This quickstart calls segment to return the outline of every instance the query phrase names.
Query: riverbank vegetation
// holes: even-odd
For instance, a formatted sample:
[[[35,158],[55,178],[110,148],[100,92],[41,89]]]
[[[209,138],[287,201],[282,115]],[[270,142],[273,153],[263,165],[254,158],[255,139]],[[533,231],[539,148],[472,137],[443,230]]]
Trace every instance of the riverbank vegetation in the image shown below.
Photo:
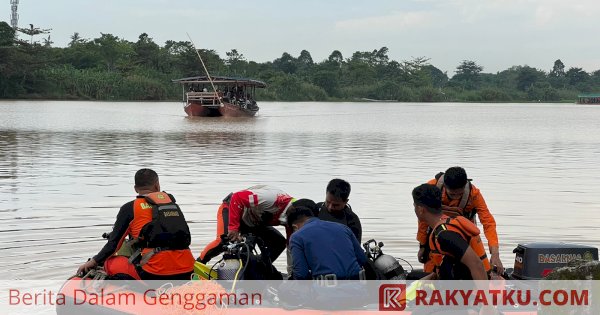
[[[384,100],[414,102],[544,102],[575,101],[577,94],[585,92],[600,92],[600,70],[589,73],[577,67],[566,69],[560,58],[546,71],[523,65],[518,65],[497,73],[485,73],[483,67],[471,60],[462,61],[451,76],[432,65],[425,56],[402,61],[390,60],[386,46],[372,51],[358,51],[347,57],[335,49],[326,60],[314,61],[307,50],[302,50],[297,57],[285,52],[276,60],[260,63],[248,60],[234,48],[221,57],[214,50],[200,49],[199,52],[212,75],[246,77],[266,81],[268,88],[257,91],[257,100],[299,101]],[[130,42],[108,33],[93,39],[85,39],[74,33],[67,47],[53,47],[49,36],[40,42],[33,41],[35,36],[47,34],[48,30],[34,28],[13,30],[6,22],[0,22],[0,98],[84,99],[89,100],[181,100],[181,86],[171,83],[171,79],[204,74],[192,44],[186,41],[168,41],[162,46],[154,42],[148,34],[141,34],[136,42]],[[22,41],[16,36],[19,32],[31,37]]]

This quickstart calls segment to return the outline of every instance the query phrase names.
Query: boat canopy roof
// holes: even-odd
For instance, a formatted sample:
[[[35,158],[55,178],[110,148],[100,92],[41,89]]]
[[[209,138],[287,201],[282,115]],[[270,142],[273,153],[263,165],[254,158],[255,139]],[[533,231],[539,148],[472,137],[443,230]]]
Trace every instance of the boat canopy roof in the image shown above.
[[[578,98],[596,98],[600,97],[600,93],[585,93],[584,94],[580,94],[579,93]]]
[[[245,78],[234,77],[212,76],[211,77],[213,84],[226,85],[238,85],[255,86],[261,88],[266,88],[266,83],[256,80]],[[211,84],[207,76],[197,76],[195,77],[190,77],[172,80],[173,83],[188,84]]]

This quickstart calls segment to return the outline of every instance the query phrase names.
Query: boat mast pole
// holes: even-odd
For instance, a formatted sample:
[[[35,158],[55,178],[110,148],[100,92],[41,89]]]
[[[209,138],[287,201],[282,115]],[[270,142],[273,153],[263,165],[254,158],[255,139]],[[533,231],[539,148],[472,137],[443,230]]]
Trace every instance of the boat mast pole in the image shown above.
[[[189,34],[189,33],[185,32],[188,37],[196,53],[200,60],[206,74],[215,94],[215,95],[219,102],[221,107],[225,106],[224,105],[222,101],[217,92],[212,79],[205,65],[201,56],[192,39]]]

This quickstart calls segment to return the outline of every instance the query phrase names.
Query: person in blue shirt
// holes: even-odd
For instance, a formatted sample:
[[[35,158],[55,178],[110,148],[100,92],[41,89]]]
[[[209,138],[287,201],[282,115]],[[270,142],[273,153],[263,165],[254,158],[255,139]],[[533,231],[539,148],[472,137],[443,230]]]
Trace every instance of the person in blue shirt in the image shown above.
[[[339,223],[323,221],[315,217],[313,211],[306,207],[293,207],[287,217],[287,222],[293,231],[289,244],[292,257],[292,277],[297,280],[316,279],[324,277],[332,278],[334,274],[337,280],[359,280],[359,274],[362,267],[366,264],[367,258],[353,232],[346,226]]]

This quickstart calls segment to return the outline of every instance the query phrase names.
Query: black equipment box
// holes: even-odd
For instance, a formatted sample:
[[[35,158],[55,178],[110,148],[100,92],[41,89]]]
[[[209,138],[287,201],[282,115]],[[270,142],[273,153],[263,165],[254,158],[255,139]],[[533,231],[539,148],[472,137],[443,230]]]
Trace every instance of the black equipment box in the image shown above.
[[[569,243],[555,242],[534,242],[530,243],[520,244],[512,251],[515,255],[514,270],[512,274],[513,278],[526,280],[543,278],[555,268],[565,266],[572,260],[598,260],[598,249],[594,247],[590,246]]]

